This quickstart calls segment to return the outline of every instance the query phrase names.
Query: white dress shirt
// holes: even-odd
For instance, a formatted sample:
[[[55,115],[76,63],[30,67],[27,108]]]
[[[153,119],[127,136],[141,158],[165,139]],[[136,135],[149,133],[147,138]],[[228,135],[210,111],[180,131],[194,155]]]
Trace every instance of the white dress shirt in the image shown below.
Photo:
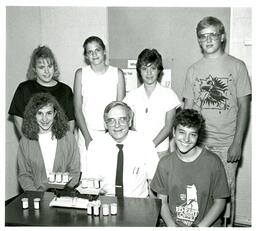
[[[128,135],[122,143],[124,145],[123,149],[124,161],[123,177],[124,197],[139,197],[144,198],[148,196],[148,179],[152,179],[156,169],[159,159],[155,148],[152,141],[146,139],[138,133],[133,131],[129,131]],[[87,170],[86,174],[88,177],[101,178],[102,180],[102,187],[105,192],[106,190],[106,195],[115,195],[115,182],[117,162],[117,158],[119,149],[116,145],[116,141],[107,133],[99,137],[98,137],[91,142],[88,149],[87,164]]]

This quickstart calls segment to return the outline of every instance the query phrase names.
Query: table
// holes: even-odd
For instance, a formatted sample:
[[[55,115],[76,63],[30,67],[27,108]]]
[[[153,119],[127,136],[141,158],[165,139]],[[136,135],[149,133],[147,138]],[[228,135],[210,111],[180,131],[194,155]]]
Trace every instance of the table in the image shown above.
[[[55,207],[49,207],[49,203],[54,197],[54,193],[50,192],[46,192],[26,191],[17,197],[5,207],[5,225],[8,226],[78,226],[108,226],[141,227],[151,227],[156,226],[161,206],[161,199],[145,198],[128,198],[118,199],[115,197],[100,196],[99,198],[102,203],[111,203],[116,202],[118,211],[117,215],[102,216],[102,210],[100,216],[87,215],[87,211],[84,209],[67,208]],[[33,198],[37,197],[41,198],[40,207],[39,211],[33,208]],[[29,208],[24,210],[22,207],[21,198],[25,197],[29,198]]]

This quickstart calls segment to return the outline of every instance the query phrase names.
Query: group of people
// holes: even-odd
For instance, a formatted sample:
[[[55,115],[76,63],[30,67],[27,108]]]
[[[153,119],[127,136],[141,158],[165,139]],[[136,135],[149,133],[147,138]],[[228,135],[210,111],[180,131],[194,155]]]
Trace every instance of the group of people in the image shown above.
[[[83,44],[85,61],[88,65],[77,70],[75,74],[73,93],[71,88],[58,80],[59,74],[57,62],[50,48],[41,45],[33,51],[27,75],[28,80],[18,85],[8,113],[13,116],[20,139],[18,151],[18,180],[23,190],[35,190],[46,191],[49,174],[53,172],[69,172],[72,178],[66,187],[73,188],[78,187],[81,177],[97,178],[101,180],[101,193],[107,195],[115,195],[119,197],[157,197],[162,200],[161,215],[164,224],[168,226],[220,226],[222,215],[229,197],[231,204],[231,225],[234,221],[235,181],[238,162],[241,158],[243,137],[246,131],[250,107],[251,85],[245,64],[241,61],[225,52],[226,34],[221,20],[210,16],[202,19],[198,24],[196,30],[198,41],[202,51],[203,57],[188,69],[182,96],[185,100],[183,105],[173,90],[159,84],[163,70],[162,57],[156,49],[145,49],[139,54],[136,65],[137,75],[141,85],[126,95],[124,74],[120,69],[106,64],[106,49],[102,40],[95,36],[88,37]],[[175,142],[175,149],[170,151],[170,138]]]

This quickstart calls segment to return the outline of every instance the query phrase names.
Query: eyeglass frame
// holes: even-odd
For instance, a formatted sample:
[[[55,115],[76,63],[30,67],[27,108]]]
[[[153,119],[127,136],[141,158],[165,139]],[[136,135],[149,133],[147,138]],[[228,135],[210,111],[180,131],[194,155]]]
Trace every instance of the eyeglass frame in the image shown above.
[[[129,122],[129,117],[120,117],[117,119],[113,118],[109,118],[106,120],[106,124],[111,127],[116,126],[116,125],[118,121],[118,124],[122,126],[128,124]]]
[[[221,33],[217,33],[213,32],[215,33],[210,32],[212,33],[199,34],[198,36],[198,40],[202,42],[208,41],[207,40],[209,36],[212,40],[216,41],[217,39],[218,41],[219,36],[223,35]],[[204,36],[204,39],[203,39],[199,37]]]

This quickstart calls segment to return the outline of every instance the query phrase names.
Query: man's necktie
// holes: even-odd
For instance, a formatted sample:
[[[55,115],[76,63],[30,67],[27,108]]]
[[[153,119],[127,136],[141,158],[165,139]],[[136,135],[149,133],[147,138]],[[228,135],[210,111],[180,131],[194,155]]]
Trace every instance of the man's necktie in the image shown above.
[[[123,197],[123,144],[116,144],[119,149],[117,161],[116,176],[116,186],[115,190],[117,198],[118,197]]]

